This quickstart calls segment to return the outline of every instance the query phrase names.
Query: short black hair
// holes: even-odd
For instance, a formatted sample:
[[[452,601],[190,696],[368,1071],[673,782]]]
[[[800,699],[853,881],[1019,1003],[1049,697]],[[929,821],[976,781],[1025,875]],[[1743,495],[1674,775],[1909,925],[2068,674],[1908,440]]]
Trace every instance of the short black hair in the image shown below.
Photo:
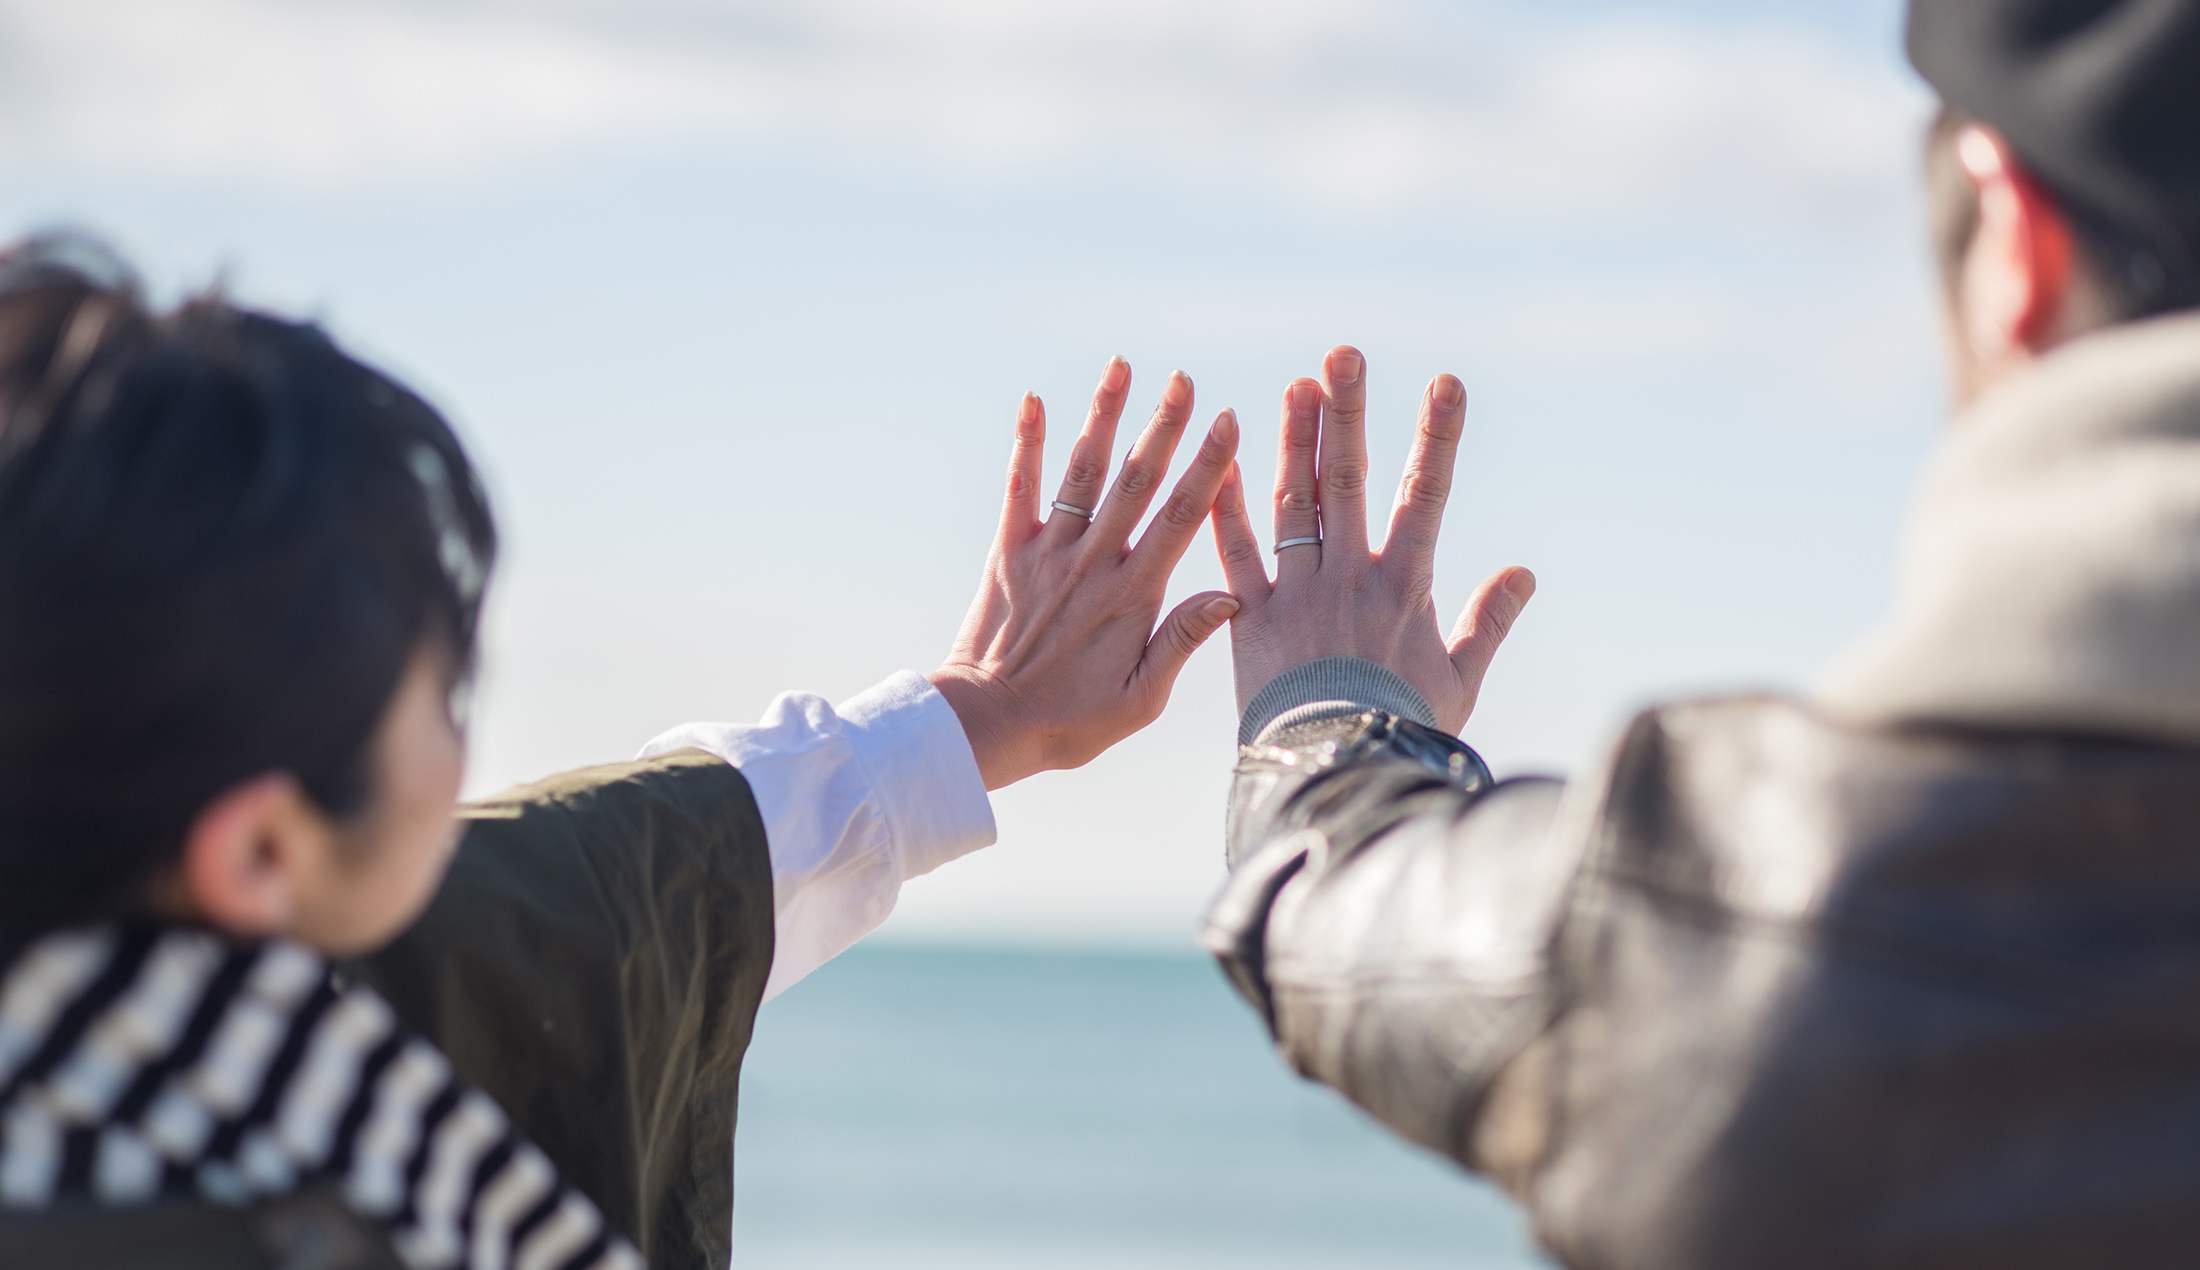
[[[82,235],[44,235],[0,252],[0,878],[0,942],[129,911],[152,878],[176,860],[193,818],[225,788],[269,771],[289,771],[332,817],[354,816],[372,800],[371,741],[406,668],[428,641],[441,640],[460,680],[474,663],[481,598],[497,550],[493,521],[476,473],[446,421],[411,390],[347,355],[319,328],[236,307],[214,292],[156,313],[121,258]]]
[[[2182,238],[2157,234],[2145,239],[2090,208],[2087,202],[2039,175],[2020,151],[2015,157],[2052,200],[2070,228],[2079,260],[2117,322],[2200,306],[2200,280],[2190,263],[2196,258]],[[1963,128],[1979,121],[1959,107],[1943,103],[1930,126],[1926,146],[1926,180],[1935,252],[1944,286],[1952,288],[1978,227],[1978,198],[1955,153],[1956,139]]]

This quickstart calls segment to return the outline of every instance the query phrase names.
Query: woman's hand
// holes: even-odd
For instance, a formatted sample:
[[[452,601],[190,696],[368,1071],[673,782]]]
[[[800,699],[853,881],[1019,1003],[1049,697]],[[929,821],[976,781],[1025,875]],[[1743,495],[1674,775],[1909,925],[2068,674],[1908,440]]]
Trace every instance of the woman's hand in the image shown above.
[[[974,602],[946,663],[928,677],[958,714],[988,789],[997,789],[1040,771],[1080,766],[1157,717],[1190,654],[1238,610],[1238,602],[1222,591],[1192,596],[1155,625],[1168,580],[1232,470],[1238,432],[1234,413],[1222,411],[1202,443],[1198,455],[1135,547],[1128,542],[1165,474],[1192,409],[1193,385],[1180,371],[1170,376],[1155,415],[1103,496],[1115,430],[1129,389],[1130,369],[1119,357],[1108,364],[1055,502],[1091,511],[1090,517],[1046,506],[1039,491],[1045,424],[1041,401],[1027,393],[1020,408],[1002,519]]]
[[[1436,540],[1447,500],[1464,417],[1465,388],[1453,375],[1438,376],[1424,392],[1417,433],[1381,553],[1370,552],[1366,530],[1365,362],[1358,350],[1339,346],[1326,356],[1321,381],[1298,379],[1286,389],[1274,510],[1275,541],[1281,546],[1274,583],[1268,577],[1234,463],[1215,510],[1215,531],[1227,579],[1242,608],[1232,627],[1236,688],[1241,711],[1272,677],[1322,657],[1349,655],[1377,662],[1400,675],[1426,698],[1443,728],[1455,733],[1466,723],[1495,652],[1536,588],[1533,574],[1521,567],[1504,568],[1480,585],[1446,639],[1440,635],[1431,591]]]

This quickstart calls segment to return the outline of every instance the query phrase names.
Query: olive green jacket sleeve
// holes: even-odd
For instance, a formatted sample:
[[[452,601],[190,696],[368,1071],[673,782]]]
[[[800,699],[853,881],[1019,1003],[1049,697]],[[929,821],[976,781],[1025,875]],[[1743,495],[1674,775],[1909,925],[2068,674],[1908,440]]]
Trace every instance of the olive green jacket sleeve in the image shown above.
[[[732,1146],[739,1071],[771,962],[774,935],[771,873],[763,824],[741,772],[717,757],[690,749],[640,762],[584,769],[513,790],[464,809],[465,831],[448,877],[422,919],[390,946],[349,969],[385,996],[408,1024],[437,1043],[465,1076],[498,1100],[519,1128],[637,1244],[653,1267],[715,1269],[729,1263]]]

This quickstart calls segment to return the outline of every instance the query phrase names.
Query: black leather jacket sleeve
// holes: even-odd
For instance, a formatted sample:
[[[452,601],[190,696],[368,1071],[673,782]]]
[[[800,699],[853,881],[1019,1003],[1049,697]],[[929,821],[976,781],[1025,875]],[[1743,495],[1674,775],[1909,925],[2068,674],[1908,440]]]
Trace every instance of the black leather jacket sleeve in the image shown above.
[[[1239,753],[1227,836],[1232,878],[1210,911],[1202,941],[1266,1019],[1284,1056],[1303,1075],[1330,1085],[1404,1136],[1473,1167],[1491,1168],[1481,1122],[1498,1072],[1540,1032],[1550,1012],[1547,943],[1579,854],[1551,846],[1561,785],[1545,778],[1496,782],[1470,748],[1443,733],[1382,710],[1332,709],[1294,723],[1286,717]]]
[[[1458,743],[1362,705],[1290,702],[1241,752],[1230,835],[1236,870],[1211,914],[1207,938],[1300,1072],[1333,1086],[1402,1134],[1494,1177],[1518,1198],[1553,1259],[1578,1270],[2020,1270],[2191,1265],[2200,1235],[2200,959],[2200,748],[2112,738],[1855,725],[1781,697],[1738,697],[1661,706],[1639,715],[1561,797],[1551,782],[1487,783]]]

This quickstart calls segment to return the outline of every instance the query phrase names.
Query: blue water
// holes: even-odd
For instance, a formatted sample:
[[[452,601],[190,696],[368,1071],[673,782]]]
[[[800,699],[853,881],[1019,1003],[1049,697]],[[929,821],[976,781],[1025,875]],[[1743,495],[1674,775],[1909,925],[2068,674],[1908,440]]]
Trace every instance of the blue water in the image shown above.
[[[763,1009],[744,1075],[736,1170],[735,1264],[750,1270],[990,1270],[1008,1267],[1325,1270],[1360,1267],[1520,1270],[1542,1266],[1523,1223],[1498,1191],[1441,1159],[1395,1140],[1328,1091],[1296,1079],[1275,1058],[1262,1028],[1208,960],[1191,956],[872,947],[854,949]]]

